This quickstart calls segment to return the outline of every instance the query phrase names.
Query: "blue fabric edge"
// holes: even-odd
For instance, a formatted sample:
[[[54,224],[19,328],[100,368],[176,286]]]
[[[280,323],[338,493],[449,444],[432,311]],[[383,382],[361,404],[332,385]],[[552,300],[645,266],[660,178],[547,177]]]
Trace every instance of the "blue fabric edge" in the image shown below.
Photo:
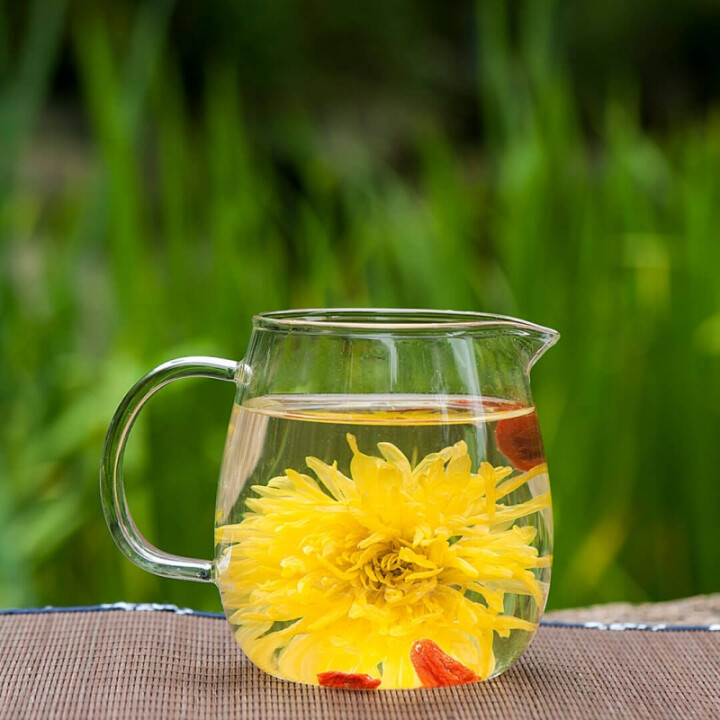
[[[175,614],[215,619],[225,619],[225,614],[216,612],[200,611],[168,604],[150,603],[135,603],[118,602],[87,606],[70,606],[62,607],[48,606],[41,608],[18,608],[0,609],[0,615],[20,615],[43,614],[122,611],[129,612],[171,612]],[[615,631],[631,630],[656,632],[661,631],[703,631],[720,632],[720,624],[684,626],[670,625],[659,623],[611,623],[589,622],[583,623],[575,622],[541,621],[542,627],[589,629]]]
[[[152,611],[157,612],[171,612],[175,614],[218,619],[224,619],[225,615],[221,613],[182,608],[174,605],[153,603],[132,603],[119,602],[88,606],[66,606],[62,607],[48,606],[41,608],[18,608],[0,609],[0,615],[50,614],[55,613],[72,613],[95,612],[123,611],[142,612]]]
[[[675,631],[701,631],[720,632],[720,624],[706,625],[670,625],[662,623],[642,623],[616,622],[606,623],[595,621],[591,621],[583,623],[577,622],[543,621],[539,624],[543,627],[592,629],[604,631],[649,631],[654,632]]]

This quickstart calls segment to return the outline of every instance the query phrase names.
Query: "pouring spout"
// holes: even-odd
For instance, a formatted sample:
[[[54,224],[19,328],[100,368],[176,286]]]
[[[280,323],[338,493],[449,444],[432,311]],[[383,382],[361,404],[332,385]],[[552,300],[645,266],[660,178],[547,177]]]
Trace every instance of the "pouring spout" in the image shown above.
[[[522,322],[523,327],[517,331],[522,338],[527,349],[526,362],[526,372],[529,373],[532,368],[548,349],[557,343],[560,337],[560,333],[553,329],[527,322]]]

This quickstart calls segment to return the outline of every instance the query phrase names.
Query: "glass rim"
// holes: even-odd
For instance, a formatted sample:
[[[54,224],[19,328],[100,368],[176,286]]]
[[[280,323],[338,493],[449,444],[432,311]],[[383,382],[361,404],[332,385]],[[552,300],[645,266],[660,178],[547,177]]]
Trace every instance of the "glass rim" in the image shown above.
[[[560,336],[556,330],[511,316],[482,312],[427,309],[381,308],[310,308],[264,312],[253,316],[253,327],[260,329],[286,331],[309,331],[330,332],[334,330],[357,331],[370,331],[384,333],[399,331],[421,332],[426,331],[468,331],[495,328],[506,328],[544,336],[555,340]]]

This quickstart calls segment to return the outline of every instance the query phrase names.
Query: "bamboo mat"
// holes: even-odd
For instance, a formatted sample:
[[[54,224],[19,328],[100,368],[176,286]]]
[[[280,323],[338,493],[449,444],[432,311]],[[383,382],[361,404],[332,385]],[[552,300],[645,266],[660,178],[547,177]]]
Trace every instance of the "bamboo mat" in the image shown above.
[[[318,719],[427,720],[581,718],[649,718],[720,718],[720,632],[699,628],[648,630],[551,624],[541,626],[530,648],[516,665],[500,677],[485,683],[431,690],[393,691],[352,691],[310,687],[277,680],[254,668],[237,647],[225,619],[216,616],[121,604],[110,608],[0,614],[0,718],[201,718]]]

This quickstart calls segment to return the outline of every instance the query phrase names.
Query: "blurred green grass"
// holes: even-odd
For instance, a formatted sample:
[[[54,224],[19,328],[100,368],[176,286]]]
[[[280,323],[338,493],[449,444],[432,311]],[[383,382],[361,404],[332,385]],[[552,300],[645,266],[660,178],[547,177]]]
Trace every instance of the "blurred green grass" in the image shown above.
[[[347,140],[332,152],[322,132],[300,111],[277,119],[274,129],[293,174],[281,171],[267,144],[253,142],[232,64],[208,62],[201,101],[190,103],[167,39],[171,2],[144,3],[121,38],[101,13],[88,7],[71,15],[71,45],[95,151],[89,172],[50,195],[23,182],[19,168],[32,145],[66,21],[63,3],[34,0],[16,63],[3,65],[0,101],[0,408],[0,606],[89,604],[105,601],[166,601],[218,610],[213,588],[158,579],[134,568],[116,551],[103,524],[96,477],[104,434],[115,407],[131,384],[153,365],[177,355],[202,353],[241,358],[255,311],[308,306],[393,306],[471,309],[513,314],[559,329],[564,339],[535,369],[533,382],[552,475],[556,516],[556,568],[550,602],[554,608],[620,599],[654,600],[719,590],[716,566],[720,488],[714,474],[714,448],[720,429],[720,111],[680,121],[660,134],[644,131],[632,86],[617,87],[589,125],[581,114],[545,5],[525,1],[511,41],[504,2],[477,2],[477,96],[487,142],[477,157],[454,145],[440,128],[427,124],[411,140],[417,171],[402,174],[363,144]],[[215,485],[232,398],[227,387],[192,382],[166,390],[151,406],[133,433],[126,463],[131,506],[141,531],[166,551],[210,557]]]

